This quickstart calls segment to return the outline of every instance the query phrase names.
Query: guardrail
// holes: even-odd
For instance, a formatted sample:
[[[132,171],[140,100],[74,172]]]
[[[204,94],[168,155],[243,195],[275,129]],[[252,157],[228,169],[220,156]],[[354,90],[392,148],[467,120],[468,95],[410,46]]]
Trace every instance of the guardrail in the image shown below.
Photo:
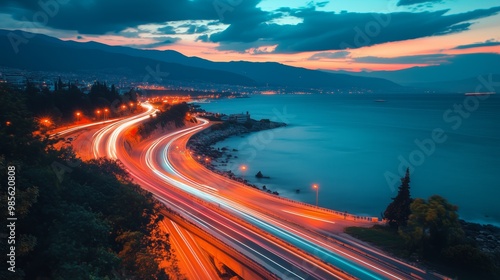
[[[331,213],[345,220],[348,220],[362,222],[367,222],[378,223],[382,221],[378,217],[370,216],[365,216],[352,214],[345,212],[334,210],[327,208],[321,207],[306,203],[284,197],[270,193],[264,192],[263,192],[273,196],[280,199],[285,200],[291,203],[295,203],[319,210],[325,212]],[[248,187],[250,187],[255,189],[260,190],[260,189],[246,183],[234,180]],[[196,135],[201,133],[206,130],[200,130],[192,135],[188,140],[187,143]],[[220,175],[232,180],[232,179],[227,176],[222,172],[214,172]],[[197,162],[204,166],[204,164],[197,161],[193,158]],[[213,172],[215,170],[210,170]],[[210,126],[206,127],[209,128]]]

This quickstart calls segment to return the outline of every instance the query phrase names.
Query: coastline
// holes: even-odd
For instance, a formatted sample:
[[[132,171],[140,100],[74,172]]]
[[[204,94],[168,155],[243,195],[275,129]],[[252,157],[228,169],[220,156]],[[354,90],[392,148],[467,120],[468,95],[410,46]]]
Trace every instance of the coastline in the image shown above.
[[[230,170],[238,170],[240,166],[235,165],[227,170],[220,169],[221,165],[228,164],[228,160],[234,156],[230,153],[239,151],[235,149],[222,148],[215,148],[214,145],[228,138],[236,136],[245,136],[251,133],[287,126],[283,123],[251,120],[253,125],[245,127],[243,123],[229,122],[220,122],[215,124],[210,128],[202,131],[191,138],[188,143],[188,148],[194,152],[193,157],[201,164],[213,172],[224,176],[228,178],[245,184],[251,187],[277,195],[279,195],[278,191],[274,191],[265,186],[261,187],[251,183],[240,177]],[[468,240],[483,252],[489,255],[494,259],[496,255],[500,255],[500,228],[495,225],[487,224],[479,224],[473,221],[460,220]],[[287,199],[297,200],[289,197]],[[265,178],[267,174],[263,173]]]
[[[254,184],[249,183],[246,179],[241,178],[231,171],[240,168],[236,165],[228,170],[219,169],[213,162],[218,162],[227,166],[229,158],[233,157],[226,148],[218,149],[214,148],[213,145],[230,137],[246,135],[252,133],[288,126],[282,122],[275,122],[267,119],[257,120],[250,119],[246,122],[242,123],[231,121],[217,122],[209,128],[202,131],[194,135],[188,142],[188,148],[194,152],[193,158],[213,172],[247,185],[251,187],[265,191],[272,194],[279,195],[278,191],[273,191],[265,187],[261,188]],[[233,153],[239,150],[232,149]]]
[[[230,153],[239,151],[235,149],[221,148],[214,148],[215,144],[230,137],[239,136],[243,137],[249,134],[287,126],[287,123],[275,122],[265,119],[260,121],[250,120],[246,123],[228,122],[219,122],[206,129],[199,132],[191,137],[187,143],[187,147],[191,152],[192,158],[200,164],[204,166],[212,172],[248,186],[267,193],[295,203],[308,205],[332,213],[341,217],[345,220],[360,221],[375,223],[381,222],[379,217],[363,214],[356,214],[345,211],[339,211],[308,203],[302,201],[288,196],[281,196],[279,192],[271,187],[264,185],[260,187],[239,176],[230,170],[247,171],[242,169],[245,165],[234,164],[228,170],[220,169],[221,164],[227,168],[229,159],[233,157],[238,158]],[[258,179],[271,179],[271,177],[259,171],[254,175]],[[297,189],[297,194],[301,191]],[[253,124],[250,127],[249,122]]]

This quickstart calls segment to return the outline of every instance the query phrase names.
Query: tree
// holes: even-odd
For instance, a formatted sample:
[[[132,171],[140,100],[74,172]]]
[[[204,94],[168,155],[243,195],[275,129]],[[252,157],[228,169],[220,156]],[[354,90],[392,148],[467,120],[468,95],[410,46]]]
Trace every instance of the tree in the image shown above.
[[[410,195],[410,188],[409,184],[410,182],[410,178],[409,167],[406,171],[405,177],[401,178],[401,184],[399,188],[398,193],[396,197],[392,198],[393,200],[388,206],[385,211],[383,215],[384,219],[386,219],[391,227],[398,228],[401,226],[405,226],[411,213],[410,209],[410,205],[413,200]]]
[[[430,197],[427,201],[423,199],[419,198],[412,202],[410,207],[411,211],[407,226],[400,229],[400,233],[406,240],[411,250],[416,250],[423,255],[430,253],[436,252],[440,253],[442,249],[447,248],[452,245],[457,244],[463,239],[464,234],[459,221],[457,212],[458,207],[449,203],[441,196],[435,195]]]
[[[84,162],[77,162],[74,153],[67,149],[57,150],[52,144],[58,141],[40,137],[33,133],[38,127],[26,102],[41,101],[33,104],[33,108],[37,108],[37,104],[52,106],[70,95],[67,89],[51,94],[39,92],[32,96],[18,91],[5,84],[0,84],[0,169],[6,170],[0,174],[0,182],[8,182],[7,166],[15,166],[16,182],[16,215],[19,219],[16,223],[16,274],[5,270],[0,271],[0,279],[165,279],[169,276],[173,279],[180,279],[175,255],[171,253],[168,237],[161,229],[159,224],[162,208],[151,194],[132,182],[119,163],[111,160],[101,159]],[[136,243],[130,243],[139,247],[128,255],[122,254],[128,245],[116,238],[127,232],[138,232]],[[71,166],[71,172],[63,172],[64,176],[52,167],[54,163]],[[6,187],[0,189],[0,201],[6,205],[10,195]],[[8,253],[10,244],[0,241],[0,251]],[[134,260],[134,269],[129,269],[126,265],[126,260]],[[6,220],[8,212],[2,210],[1,219]],[[8,255],[4,253],[3,263]]]

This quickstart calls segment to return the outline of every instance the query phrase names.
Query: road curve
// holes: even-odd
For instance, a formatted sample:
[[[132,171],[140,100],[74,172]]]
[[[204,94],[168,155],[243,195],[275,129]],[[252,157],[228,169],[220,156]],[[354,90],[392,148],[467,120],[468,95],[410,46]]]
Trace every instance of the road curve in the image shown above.
[[[153,109],[150,105],[143,105],[149,110],[145,113],[109,125],[95,133],[92,146],[95,157],[104,156],[115,159],[120,159],[137,183],[154,194],[161,201],[190,221],[197,224],[208,232],[282,278],[305,279],[348,279],[352,276],[362,279],[408,279],[411,273],[429,279],[431,275],[424,271],[393,259],[379,252],[375,254],[369,249],[358,246],[354,243],[342,242],[320,233],[334,231],[348,223],[329,212],[303,204],[294,203],[243,185],[211,172],[196,162],[186,148],[187,141],[191,135],[207,127],[209,123],[203,119],[195,126],[176,131],[149,141],[141,153],[127,153],[124,144],[123,133],[132,126],[148,118]]]
[[[352,279],[348,275],[312,256],[255,227],[241,219],[227,214],[225,210],[214,204],[192,195],[181,189],[190,187],[179,181],[163,175],[150,168],[152,163],[147,160],[148,155],[152,150],[146,149],[137,157],[131,156],[126,150],[121,137],[124,131],[148,116],[144,115],[114,123],[100,130],[94,134],[93,146],[94,156],[99,157],[103,156],[120,159],[125,167],[137,183],[154,194],[161,201],[175,211],[182,214],[184,218],[196,224],[215,237],[239,251],[255,262],[265,267],[280,278],[305,279]],[[168,137],[174,137],[187,131],[202,129],[198,126],[181,130],[171,133]],[[156,147],[157,141],[152,141],[151,146]]]
[[[435,275],[391,257],[379,251],[360,244],[351,240],[347,241],[339,236],[330,234],[326,237],[325,232],[336,232],[347,225],[359,225],[367,221],[350,222],[344,220],[336,214],[307,204],[293,202],[239,183],[212,172],[196,162],[192,157],[191,152],[185,148],[189,138],[201,128],[207,127],[210,123],[201,119],[201,124],[197,127],[178,134],[174,139],[168,136],[159,139],[150,147],[145,155],[151,169],[160,176],[174,178],[184,183],[183,189],[206,200],[219,205],[229,212],[297,247],[320,259],[362,279],[406,279],[410,277],[422,277],[426,279],[441,279]]]

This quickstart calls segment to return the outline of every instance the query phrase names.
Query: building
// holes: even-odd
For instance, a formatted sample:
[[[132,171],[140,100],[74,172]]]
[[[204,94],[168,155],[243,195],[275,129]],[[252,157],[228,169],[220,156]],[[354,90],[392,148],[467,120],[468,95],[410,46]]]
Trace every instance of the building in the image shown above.
[[[250,115],[247,111],[246,114],[230,114],[229,116],[225,116],[221,117],[221,120],[226,121],[232,121],[240,123],[244,123],[250,120]]]
[[[22,87],[26,86],[27,79],[24,75],[20,74],[5,74],[4,73],[3,78],[6,82],[11,84],[14,86],[18,87]]]

